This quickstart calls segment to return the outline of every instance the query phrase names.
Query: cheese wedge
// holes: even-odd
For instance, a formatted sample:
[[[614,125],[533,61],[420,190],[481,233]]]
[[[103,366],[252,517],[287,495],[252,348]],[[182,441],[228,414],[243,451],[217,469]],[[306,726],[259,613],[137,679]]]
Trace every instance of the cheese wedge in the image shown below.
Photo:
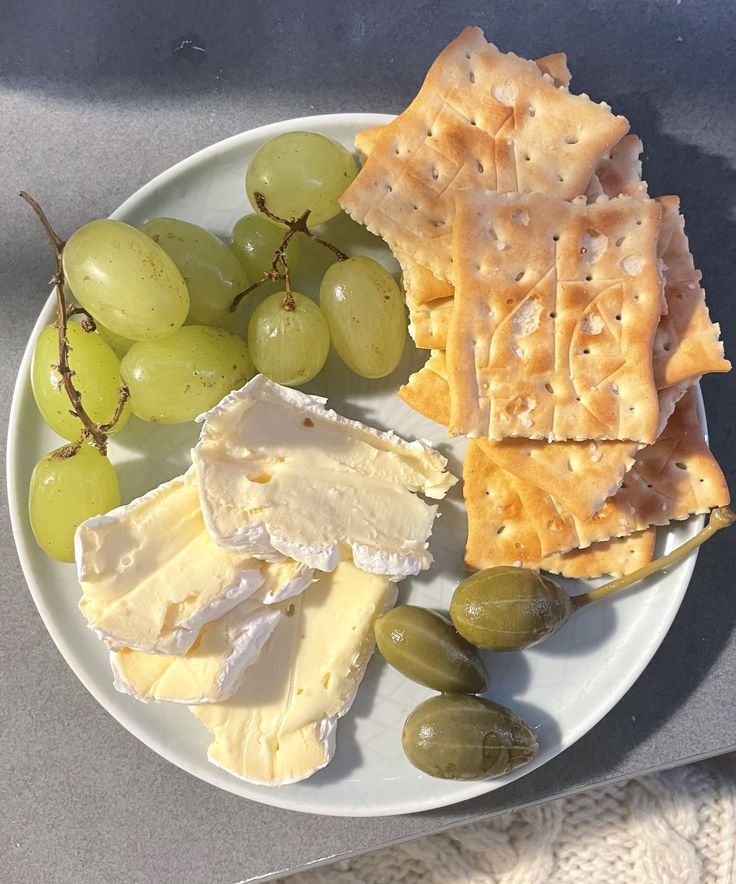
[[[193,452],[205,522],[213,538],[223,548],[262,557],[280,553],[322,571],[332,571],[341,560],[351,558],[359,569],[396,580],[428,568],[432,560],[427,543],[437,510],[420,499],[415,491],[439,500],[457,480],[446,471],[446,459],[423,441],[409,443],[392,433],[380,432],[325,408],[325,399],[283,387],[259,375],[199,419],[205,421],[200,440]]]
[[[151,653],[183,654],[191,647],[203,625],[221,617],[264,584],[263,563],[244,553],[224,550],[216,545],[207,532],[202,516],[194,473],[190,472],[165,483],[144,496],[105,515],[91,518],[79,526],[75,539],[76,562],[83,595],[79,606],[90,627],[113,649],[126,647]]]
[[[346,560],[331,573],[323,575],[292,602],[256,662],[246,672],[236,693],[226,702],[192,707],[192,711],[210,732],[213,738],[208,750],[209,761],[249,782],[272,785],[289,783],[304,779],[326,765],[334,755],[337,720],[349,710],[374,647],[373,620],[396,601],[395,586],[384,578],[364,573]]]
[[[241,602],[223,617],[204,626],[193,646],[183,655],[150,654],[127,648],[111,652],[110,657],[116,689],[144,701],[166,701],[191,704],[212,703],[227,699],[234,692],[247,668],[257,660],[260,652],[288,608],[289,600],[299,594],[313,581],[313,571],[300,563],[289,561],[263,566],[265,582],[253,596]]]

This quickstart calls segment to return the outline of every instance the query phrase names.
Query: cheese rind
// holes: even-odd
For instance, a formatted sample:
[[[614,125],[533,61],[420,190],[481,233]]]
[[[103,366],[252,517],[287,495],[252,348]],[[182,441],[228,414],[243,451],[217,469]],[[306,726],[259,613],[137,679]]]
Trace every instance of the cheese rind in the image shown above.
[[[221,547],[261,556],[279,553],[323,571],[331,571],[347,556],[361,569],[397,580],[429,567],[432,558],[426,547],[437,509],[421,500],[415,492],[440,499],[457,479],[446,472],[446,459],[423,441],[408,443],[392,433],[384,433],[340,416],[325,408],[325,400],[277,385],[259,375],[239,391],[231,394],[200,420],[205,421],[201,437],[191,455],[196,469],[204,518],[211,535]]]
[[[168,701],[192,705],[222,701],[232,695],[246,670],[256,662],[262,649],[288,608],[289,600],[295,597],[313,581],[313,571],[298,563],[288,562],[264,566],[265,583],[253,596],[242,602],[223,617],[204,626],[192,648],[185,655],[170,655],[150,654],[126,648],[111,652],[110,657],[116,689],[145,702]]]
[[[208,752],[209,761],[250,782],[272,785],[291,783],[304,779],[329,763],[334,753],[336,722],[350,707],[374,647],[373,628],[374,619],[395,602],[396,589],[388,580],[361,571],[345,560],[331,574],[324,574],[293,602],[292,615],[283,617],[255,664],[248,669],[234,695],[226,702],[192,707],[192,711],[213,735]]]
[[[212,541],[203,523],[196,483],[191,469],[187,474],[173,479],[127,505],[86,521],[78,528],[75,540],[76,559],[83,596],[79,606],[91,629],[113,649],[127,647],[151,653],[180,654],[188,650],[205,624],[221,617],[261,587],[264,582],[263,563],[246,554],[223,550]]]

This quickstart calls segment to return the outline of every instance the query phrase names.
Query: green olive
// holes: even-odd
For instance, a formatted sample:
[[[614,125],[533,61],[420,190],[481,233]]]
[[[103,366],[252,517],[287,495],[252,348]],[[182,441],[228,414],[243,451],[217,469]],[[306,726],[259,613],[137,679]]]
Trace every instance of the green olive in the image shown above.
[[[408,678],[441,692],[475,693],[486,691],[488,684],[488,675],[477,648],[460,636],[449,620],[434,612],[417,606],[403,605],[394,608],[377,619],[374,628],[378,648],[387,662]]]
[[[446,779],[467,780],[489,779],[503,775],[532,760],[538,751],[536,735],[529,725],[507,708],[487,699],[460,694],[442,694],[424,701],[407,717],[402,734],[402,745],[408,760],[417,768],[430,775]]]
[[[505,566],[482,570],[461,582],[455,591],[450,606],[451,619],[458,632],[471,643],[479,647],[501,651],[517,650],[531,646],[545,639],[563,626],[575,610],[568,594],[554,581],[528,569]]]

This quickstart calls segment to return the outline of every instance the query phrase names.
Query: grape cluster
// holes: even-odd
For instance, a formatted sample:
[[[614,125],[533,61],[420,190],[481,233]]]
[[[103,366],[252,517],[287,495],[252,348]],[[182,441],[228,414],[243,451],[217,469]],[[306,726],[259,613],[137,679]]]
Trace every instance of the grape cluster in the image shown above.
[[[307,226],[328,221],[340,212],[337,199],[358,172],[352,155],[338,143],[315,133],[295,132],[276,137],[259,148],[246,173],[246,190],[255,211],[235,221],[229,245],[197,224],[170,218],[153,218],[140,229],[112,219],[89,221],[63,244],[41,217],[57,252],[62,314],[38,336],[33,356],[32,389],[45,423],[70,443],[42,458],[32,474],[29,493],[30,520],[37,542],[51,556],[62,561],[74,561],[73,534],[82,520],[120,505],[117,476],[106,455],[106,439],[124,426],[131,412],[145,421],[172,423],[191,421],[259,371],[277,382],[297,387],[315,378],[324,366],[332,343],[338,356],[354,372],[366,378],[384,377],[398,366],[407,334],[402,294],[388,271],[366,256],[349,257],[314,235]],[[331,249],[337,259],[325,272],[319,289],[319,303],[290,286],[302,258],[299,233]],[[270,294],[252,311],[245,338],[222,327],[245,296],[268,280],[283,280],[283,290]],[[63,346],[77,402],[72,401],[60,367],[60,322],[65,332]],[[77,311],[88,316],[81,324],[69,319]],[[67,309],[65,298],[81,306]]]

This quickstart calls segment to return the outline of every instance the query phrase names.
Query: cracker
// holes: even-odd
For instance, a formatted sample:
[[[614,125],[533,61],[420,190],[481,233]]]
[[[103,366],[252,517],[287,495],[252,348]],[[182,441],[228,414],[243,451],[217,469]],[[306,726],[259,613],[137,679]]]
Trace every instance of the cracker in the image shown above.
[[[656,199],[663,211],[660,239],[660,256],[664,264],[665,294],[667,314],[661,318],[654,340],[653,363],[655,382],[659,387],[670,387],[709,372],[730,371],[731,365],[725,358],[718,324],[711,322],[705,299],[705,293],[700,284],[701,272],[695,268],[684,226],[684,218],[679,212],[679,198],[674,195]]]
[[[535,63],[542,73],[550,76],[556,86],[569,87],[572,76],[568,66],[566,53],[562,52],[547,55],[537,59]]]
[[[417,347],[421,349],[444,350],[447,342],[447,335],[454,302],[454,297],[437,300],[424,304],[417,304],[407,291],[406,302],[409,312],[409,332]]]
[[[433,351],[425,364],[421,369],[410,376],[406,384],[399,389],[398,394],[403,401],[416,411],[429,419],[441,424],[447,426],[450,416],[450,402],[449,389],[446,378],[445,355],[443,351]]]
[[[617,577],[632,573],[650,562],[653,557],[656,540],[656,529],[652,527],[635,533],[629,536],[596,543],[582,550],[571,550],[565,553],[554,554],[541,560],[540,566],[542,570],[574,579],[591,579],[604,576]]]
[[[419,264],[403,252],[399,251],[395,255],[402,268],[402,283],[406,294],[415,304],[420,305],[454,296],[454,286],[434,276],[431,271]]]
[[[640,199],[647,199],[647,184],[642,179],[642,166],[640,158],[643,151],[643,145],[639,137],[634,134],[627,134],[600,161],[595,173],[600,185],[601,193],[610,198],[625,195]]]
[[[506,439],[500,442],[480,440],[482,449],[501,467],[513,476],[529,483],[549,494],[567,511],[579,518],[584,519],[599,511],[610,496],[616,494],[626,474],[634,464],[638,445],[624,441],[595,442],[573,441],[549,443],[536,440]]]
[[[546,55],[539,59],[535,63],[542,73],[549,75],[557,86],[569,87],[571,76],[567,63],[567,55],[563,52]],[[378,140],[391,124],[368,128],[357,133],[354,140],[355,148],[364,160],[370,154]]]
[[[404,251],[439,278],[453,282],[451,245],[455,194],[464,187],[493,188],[497,190],[550,193],[568,200],[584,192],[597,163],[629,129],[625,118],[613,116],[608,108],[556,86],[535,64],[510,53],[504,54],[487,42],[478,28],[468,28],[441,53],[430,69],[418,96],[378,139],[363,168],[339,201],[345,212],[383,238],[394,251]]]
[[[464,474],[464,494],[469,523],[465,562],[469,568],[478,569],[497,565],[528,564],[533,568],[540,557],[579,548],[687,517],[729,503],[729,492],[722,473],[706,443],[698,421],[695,391],[691,389],[678,404],[665,430],[657,441],[637,453],[635,464],[626,476],[618,493],[607,501],[600,512],[587,519],[579,519],[570,514],[549,494],[509,473],[493,461],[483,440],[472,440],[469,445]]]
[[[553,498],[508,473],[487,456],[478,440],[470,440],[463,466],[463,492],[468,521],[468,535],[465,554],[465,566],[472,570],[499,565],[507,565],[537,567],[543,558],[554,553],[574,548],[578,542],[573,517],[565,513]]]
[[[571,202],[541,194],[507,194],[465,191],[458,194],[454,244],[457,284],[447,346],[448,378],[451,390],[451,434],[498,439],[510,436],[555,440],[578,439],[626,439],[646,444],[655,440],[658,422],[658,405],[651,364],[653,341],[661,310],[661,282],[656,247],[661,211],[655,200],[601,199],[589,206],[583,197]]]

